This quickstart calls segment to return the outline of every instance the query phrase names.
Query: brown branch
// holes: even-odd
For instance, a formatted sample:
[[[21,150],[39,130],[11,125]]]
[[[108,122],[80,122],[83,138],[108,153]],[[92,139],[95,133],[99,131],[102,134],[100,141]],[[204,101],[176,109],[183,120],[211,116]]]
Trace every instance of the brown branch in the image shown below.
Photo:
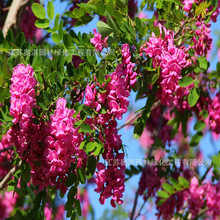
[[[0,152],[0,154],[3,152],[10,150],[14,149],[13,148],[13,146],[9,146],[9,147],[1,149]]]
[[[0,190],[3,190],[5,186],[14,174],[21,168],[22,162],[21,160],[17,165],[10,170],[0,183]]]
[[[212,163],[207,169],[206,171],[199,181],[200,183],[201,184],[206,177],[206,176],[212,167]]]
[[[17,15],[21,7],[25,6],[30,0],[13,0],[12,4],[11,5],[5,21],[3,28],[3,32],[4,36],[6,36],[9,29],[14,25],[16,25],[17,19]]]
[[[133,125],[133,123],[131,124],[131,122],[139,117],[143,112],[142,110],[141,112],[140,112],[134,116],[125,123],[118,128],[118,130],[120,130],[126,126],[130,125]],[[155,102],[151,108],[151,111],[157,107],[161,104],[160,101],[156,101],[158,102]]]

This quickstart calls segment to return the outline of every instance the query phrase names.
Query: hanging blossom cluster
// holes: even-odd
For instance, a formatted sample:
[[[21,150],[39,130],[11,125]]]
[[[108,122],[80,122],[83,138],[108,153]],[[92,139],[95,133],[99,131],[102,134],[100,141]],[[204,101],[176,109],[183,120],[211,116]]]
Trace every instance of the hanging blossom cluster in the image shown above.
[[[192,213],[192,217],[195,217],[199,212],[202,207],[206,204],[208,211],[212,213],[214,220],[216,216],[220,216],[220,202],[219,204],[220,196],[220,186],[219,181],[216,185],[212,185],[210,182],[206,183],[205,183],[200,186],[196,177],[192,177],[191,181],[188,198],[188,208],[190,213]]]
[[[195,31],[195,35],[193,35],[192,42],[193,40],[194,44],[192,47],[198,55],[202,56],[206,55],[211,48],[212,40],[212,38],[210,36],[211,29],[208,28],[212,25],[210,24],[208,24],[203,21],[197,21],[196,24],[197,27],[199,27],[201,28]]]
[[[220,133],[220,93],[217,93],[213,100],[212,99],[211,105],[209,109],[209,121],[210,129],[214,132],[218,134]]]
[[[139,192],[138,190],[139,195],[144,195],[143,197],[146,202],[148,198],[153,197],[155,196],[157,191],[158,191],[161,186],[162,182],[161,183],[161,178],[159,175],[159,169],[155,166],[147,166],[143,169],[142,174],[142,175],[139,182]]]
[[[147,42],[141,47],[140,51],[141,51],[140,55],[143,56],[143,52],[151,58],[153,59],[153,68],[161,68],[159,79],[159,89],[156,97],[160,100],[163,105],[177,104],[177,99],[183,97],[183,89],[178,84],[179,80],[182,78],[181,73],[181,69],[189,66],[190,62],[187,61],[188,55],[185,50],[178,48],[174,45],[174,32],[167,29],[161,25],[159,25],[161,35],[157,38],[153,32],[152,35],[149,39],[149,42]],[[162,28],[165,34],[164,39],[162,37]]]
[[[104,149],[103,157],[107,163],[107,167],[102,163],[98,163],[95,181],[97,185],[96,192],[100,193],[100,203],[104,204],[106,199],[111,197],[111,206],[116,207],[115,203],[120,204],[123,202],[121,198],[123,197],[125,177],[124,173],[125,169],[124,157],[124,153],[120,153],[122,146],[121,136],[118,135],[116,118],[121,119],[123,114],[127,112],[127,108],[129,103],[128,97],[130,94],[131,88],[136,82],[136,77],[137,73],[133,71],[134,64],[131,61],[131,55],[129,46],[125,43],[122,47],[122,63],[118,64],[115,71],[112,74],[105,77],[108,82],[107,85],[103,84],[95,83],[88,85],[85,91],[85,105],[89,106],[99,112],[103,105],[106,109],[106,113],[98,115],[95,122],[96,126],[101,126],[104,134],[98,138],[104,143]],[[98,85],[100,89],[97,88]]]
[[[42,37],[42,30],[37,28],[34,23],[37,19],[37,18],[32,11],[31,6],[26,6],[24,10],[24,12],[20,22],[21,31],[25,33],[26,38],[32,41],[34,37],[35,38],[39,41]],[[33,1],[36,3],[40,3],[40,1],[38,0]]]
[[[190,212],[193,219],[199,214],[202,209],[204,209],[205,205],[207,209],[207,212],[211,213],[212,218],[214,219],[218,216],[220,216],[220,205],[219,201],[220,197],[220,186],[219,182],[215,185],[214,185],[209,182],[204,183],[200,186],[198,180],[196,177],[192,177],[189,189],[187,189],[180,191],[176,193],[170,197],[163,203],[157,206],[158,213],[156,214],[159,220],[162,216],[162,219],[167,220],[173,217],[173,213],[179,212],[185,203],[189,214]],[[159,202],[161,198],[158,197],[156,203],[158,203]],[[155,187],[157,186],[155,183]]]
[[[41,167],[40,169],[32,164],[34,169],[32,174],[33,178],[33,183],[38,185],[42,188],[50,185],[62,190],[63,193],[65,193],[67,189],[65,183],[69,169],[72,163],[76,163],[78,167],[82,167],[86,162],[86,155],[83,150],[79,150],[79,146],[83,139],[83,134],[78,132],[78,128],[74,128],[74,125],[77,119],[73,117],[75,110],[66,108],[66,102],[65,98],[58,98],[56,105],[56,109],[54,113],[50,118],[50,122],[47,122],[44,127],[45,129],[45,137],[43,141],[45,149],[44,149]],[[77,162],[76,156],[79,160]]]
[[[40,186],[40,189],[50,185],[62,190],[62,192],[66,192],[67,188],[64,184],[68,174],[71,163],[77,163],[77,167],[82,167],[85,162],[86,164],[86,155],[83,150],[79,150],[79,146],[83,139],[83,134],[78,133],[78,128],[74,128],[74,123],[80,118],[72,118],[75,111],[66,108],[66,101],[63,97],[58,99],[56,105],[56,109],[54,113],[50,118],[50,122],[44,122],[34,123],[35,117],[32,110],[36,103],[34,86],[37,84],[33,76],[34,72],[32,67],[28,65],[26,67],[22,64],[20,64],[14,68],[10,90],[11,96],[11,101],[10,114],[14,117],[13,121],[14,125],[9,132],[11,136],[11,144],[13,142],[21,159],[27,159],[27,161],[30,165],[32,169],[32,178],[33,184]],[[44,146],[42,149],[42,143]],[[76,156],[78,159],[76,162]]]
[[[11,138],[9,134],[10,133],[6,133],[6,134],[2,136],[2,140],[0,142],[0,151],[3,151],[1,152],[0,153],[0,165],[1,163],[0,170],[0,179],[2,179],[9,171],[11,167],[11,166],[13,151],[10,147],[12,147],[11,145],[10,138]]]
[[[0,194],[0,220],[3,220],[9,218],[10,214],[13,210],[15,205],[18,198],[19,197],[17,193],[15,193],[15,196],[13,191],[9,192],[5,191],[7,192],[4,192],[4,196],[3,194]]]

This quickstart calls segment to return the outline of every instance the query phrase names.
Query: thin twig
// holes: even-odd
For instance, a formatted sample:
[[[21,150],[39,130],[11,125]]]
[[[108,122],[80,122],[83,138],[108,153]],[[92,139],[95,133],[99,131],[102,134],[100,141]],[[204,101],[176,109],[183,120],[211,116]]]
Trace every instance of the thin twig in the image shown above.
[[[17,165],[10,170],[0,183],[0,190],[3,190],[5,186],[14,174],[21,168],[22,162],[21,160]]]
[[[206,177],[206,176],[212,167],[212,165],[210,165],[207,169],[206,171],[200,180],[199,179],[200,185]]]
[[[145,200],[141,207],[138,214],[137,215],[134,219],[135,220],[141,215],[141,212],[146,202]]]
[[[143,112],[142,110],[141,112],[140,112],[134,116],[125,123],[119,127],[118,126],[118,130],[120,130],[126,126],[130,125],[133,125],[133,123],[131,124],[131,122],[139,117]],[[151,109],[152,110],[159,106],[160,105],[160,101],[158,101],[154,103]]]
[[[9,147],[1,149],[0,152],[1,153],[6,151],[14,149],[13,148],[13,146],[9,146]]]

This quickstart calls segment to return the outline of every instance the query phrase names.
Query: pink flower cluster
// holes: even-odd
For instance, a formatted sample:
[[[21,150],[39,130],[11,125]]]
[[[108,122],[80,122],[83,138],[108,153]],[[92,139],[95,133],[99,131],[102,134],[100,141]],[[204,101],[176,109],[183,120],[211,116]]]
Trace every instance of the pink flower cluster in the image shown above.
[[[122,48],[122,62],[124,66],[125,76],[125,81],[129,82],[128,83],[126,90],[127,88],[130,92],[131,86],[135,85],[137,81],[137,73],[133,71],[133,69],[135,65],[135,63],[132,63],[131,60],[131,55],[130,48],[128,44],[123,44],[121,50]]]
[[[105,134],[99,137],[104,144],[105,151],[102,156],[108,162],[107,169],[103,163],[99,163],[97,166],[98,172],[96,172],[97,177],[96,177],[95,181],[97,185],[96,192],[100,193],[100,203],[104,204],[106,198],[111,197],[111,206],[116,207],[115,202],[121,205],[124,188],[125,175],[124,174],[125,166],[123,162],[124,160],[124,153],[118,153],[122,146],[122,142],[119,135],[118,135],[116,118],[121,119],[123,114],[127,112],[127,108],[129,103],[128,97],[130,94],[131,88],[136,82],[137,73],[133,72],[134,63],[131,62],[131,53],[128,44],[124,44],[122,47],[122,63],[117,65],[115,72],[106,76],[106,80],[110,80],[106,86],[104,82],[101,86],[99,83],[88,85],[85,91],[85,105],[89,106],[99,112],[102,106],[106,106],[106,114],[99,114],[94,124],[97,126],[101,125]],[[113,162],[119,160],[118,164]]]
[[[10,141],[10,137],[9,133],[6,133],[6,134],[2,136],[2,140],[0,142],[0,152],[1,150],[4,151],[0,153],[0,162],[1,166],[0,167],[0,179],[1,179],[7,174],[11,167],[12,158],[13,150],[7,148],[12,147]]]
[[[36,31],[39,30],[34,24],[37,19],[35,15],[34,15],[30,6],[26,6],[25,10],[22,16],[22,18],[20,22],[21,31],[24,32],[25,35],[27,39],[32,40],[34,40],[33,39],[37,33],[38,34],[36,37],[37,37],[39,41],[39,39],[39,32]],[[36,0],[33,2],[40,3],[39,0]]]
[[[94,38],[92,38],[91,37],[90,42],[95,46],[96,50],[101,52],[103,48],[103,46],[107,48],[107,41],[108,37],[105,37],[102,41],[102,36],[99,32],[98,34],[95,28],[94,30],[93,28]]]
[[[24,64],[18,64],[13,70],[13,75],[11,79],[12,83],[10,87],[11,99],[10,114],[14,117],[13,122],[15,124],[19,122],[19,120],[21,125],[25,125],[25,123],[28,119],[33,117],[32,108],[35,104],[36,103],[35,96],[35,92],[34,88],[37,83],[33,76],[34,72],[33,68],[29,65],[25,66]]]
[[[106,199],[111,197],[111,203],[112,207],[116,208],[116,203],[120,205],[124,202],[120,199],[123,197],[123,193],[125,189],[124,183],[125,179],[125,173],[124,175],[125,168],[125,164],[121,164],[124,158],[124,154],[123,153],[119,153],[113,158],[115,159],[110,160],[110,165],[109,163],[106,170],[104,163],[99,163],[97,164],[97,168],[98,172],[96,172],[97,177],[96,177],[95,181],[98,187],[94,190],[98,193],[101,193],[100,196],[99,200],[101,204],[104,204]],[[114,160],[119,160],[118,164],[114,164]]]
[[[95,190],[97,193],[101,193],[99,200],[101,204],[105,204],[105,199],[111,197],[111,203],[112,207],[116,208],[115,202],[120,205],[124,202],[120,199],[123,197],[123,193],[125,189],[124,183],[125,181],[125,176],[124,172],[125,170],[124,153],[119,153],[120,148],[121,150],[122,144],[121,137],[118,133],[117,128],[117,122],[112,119],[107,124],[102,124],[104,130],[106,134],[102,137],[99,137],[104,144],[105,151],[102,156],[107,162],[107,167],[102,163],[98,163],[97,168],[98,172],[95,172],[97,176],[95,180],[97,187]],[[104,116],[106,123],[109,117],[107,113],[106,117]],[[103,123],[104,121],[102,118],[101,121]]]
[[[11,103],[10,112],[14,119],[13,118],[14,125],[9,132],[11,136],[11,142],[14,144],[21,159],[27,159],[27,161],[30,165],[32,169],[32,180],[34,185],[40,185],[40,189],[49,185],[54,186],[58,189],[61,189],[64,193],[67,189],[64,184],[71,165],[71,163],[77,163],[77,167],[81,167],[86,161],[86,155],[83,150],[79,150],[79,146],[83,139],[83,134],[78,133],[78,128],[74,128],[74,123],[78,120],[72,117],[75,112],[76,111],[66,108],[66,100],[60,97],[57,101],[55,113],[50,118],[50,122],[43,123],[40,120],[38,124],[33,123],[34,116],[31,109],[35,106],[35,95],[34,86],[36,85],[36,81],[33,76],[33,68],[28,65],[26,68],[23,64],[19,64],[14,70],[12,78],[12,84],[10,89],[11,95]],[[76,161],[76,156],[79,159]],[[42,149],[42,143],[44,146]]]
[[[190,62],[187,62],[188,54],[184,50],[177,48],[174,44],[174,32],[167,30],[161,25],[159,25],[160,31],[161,33],[159,37],[156,37],[154,33],[152,33],[152,37],[149,38],[149,42],[146,42],[141,48],[141,56],[143,56],[143,52],[151,58],[153,59],[153,68],[161,68],[159,79],[159,90],[156,97],[160,100],[163,105],[167,105],[176,104],[178,98],[181,98],[183,95],[183,90],[178,84],[179,80],[182,78],[181,73],[181,69],[188,66]],[[165,34],[164,39],[162,37],[162,27]]]
[[[9,218],[10,214],[13,210],[16,203],[16,201],[18,197],[17,193],[13,194],[15,193],[12,191],[8,192],[4,192],[4,194],[0,194],[0,220],[5,220],[3,219]]]
[[[215,97],[212,101],[211,105],[209,109],[209,124],[212,131],[219,134],[220,132],[220,93],[217,93]]]
[[[143,197],[145,201],[149,198],[155,196],[156,194],[156,193],[161,186],[161,178],[159,175],[159,170],[157,167],[153,166],[147,166],[143,169],[142,174],[142,175],[139,182],[139,195],[144,195],[144,197]],[[147,192],[145,195],[145,191],[147,190]]]
[[[192,40],[194,43],[194,45],[192,47],[198,55],[202,56],[206,55],[211,48],[212,40],[209,33],[211,32],[211,29],[208,28],[212,25],[211,24],[207,24],[203,21],[201,22],[197,21],[196,24],[198,27],[201,26],[201,28],[195,31],[195,35],[194,33]]]
[[[198,181],[196,177],[193,177],[191,180],[190,188],[189,189],[188,206],[189,211],[192,213],[192,217],[195,218],[195,217],[199,212],[200,208],[202,208],[204,204],[205,188],[204,186],[199,186]]]
[[[215,185],[214,185],[209,182],[204,184],[200,186],[196,177],[192,177],[191,181],[188,198],[188,208],[191,213],[192,213],[192,217],[195,217],[199,212],[202,207],[203,209],[204,204],[206,204],[208,211],[212,213],[212,217],[215,218],[216,216],[220,216],[220,186],[219,182]]]
[[[134,63],[130,63],[131,55],[130,50],[128,45],[124,44],[122,47],[122,63],[117,66],[115,71],[111,75],[107,75],[105,79],[111,78],[111,81],[106,85],[106,92],[98,92],[95,84],[87,85],[85,92],[85,105],[95,108],[98,113],[101,108],[101,105],[105,105],[107,108],[109,114],[115,115],[117,119],[121,119],[123,114],[127,112],[127,108],[129,104],[128,96],[130,95],[130,91],[132,86],[136,83],[136,79],[137,73],[133,71]],[[105,87],[104,83],[99,87],[103,88]]]
[[[48,125],[45,125],[45,133],[44,144],[45,148],[43,154],[42,161],[42,165],[40,169],[34,168],[32,173],[33,179],[33,183],[38,185],[42,188],[50,185],[62,190],[65,193],[67,189],[64,184],[71,165],[71,163],[77,163],[77,167],[82,167],[82,166],[86,160],[86,155],[84,151],[79,149],[80,144],[84,139],[82,134],[77,132],[79,128],[74,128],[74,125],[77,119],[73,118],[74,110],[66,108],[66,102],[65,98],[58,98],[56,105],[56,109],[54,113],[50,118],[50,124],[48,121]],[[76,156],[80,159],[77,161]]]

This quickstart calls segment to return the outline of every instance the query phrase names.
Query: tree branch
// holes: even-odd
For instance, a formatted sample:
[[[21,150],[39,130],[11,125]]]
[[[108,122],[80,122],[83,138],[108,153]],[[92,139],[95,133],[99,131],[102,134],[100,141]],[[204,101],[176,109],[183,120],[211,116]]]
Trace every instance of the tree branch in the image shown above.
[[[1,149],[0,152],[0,154],[3,152],[10,150],[14,149],[13,148],[13,146],[9,146],[9,147]]]
[[[12,26],[16,24],[17,20],[17,16],[19,9],[27,4],[30,0],[13,0],[13,1],[10,7],[9,11],[7,15],[6,20],[3,27],[3,33],[6,38],[6,36],[8,31]]]
[[[15,167],[13,167],[3,179],[0,183],[0,190],[3,190],[5,186],[14,174],[21,168],[22,162],[21,160]]]
[[[118,130],[120,130],[126,126],[129,125],[131,125],[131,122],[139,117],[143,112],[142,110],[141,112],[140,112],[134,116],[125,123],[119,127],[118,126]],[[159,106],[160,105],[160,101],[158,101],[154,103],[151,109],[152,110]]]

